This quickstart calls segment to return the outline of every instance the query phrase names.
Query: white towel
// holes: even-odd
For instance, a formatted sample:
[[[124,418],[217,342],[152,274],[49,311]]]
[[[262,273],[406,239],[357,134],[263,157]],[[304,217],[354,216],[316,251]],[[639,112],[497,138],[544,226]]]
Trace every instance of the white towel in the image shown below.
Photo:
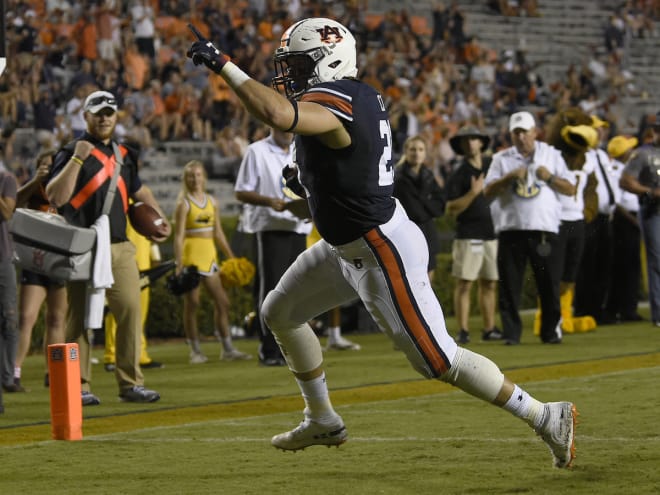
[[[96,231],[96,238],[95,253],[92,273],[92,277],[87,286],[85,324],[85,329],[90,329],[101,328],[103,324],[103,317],[105,302],[105,289],[110,287],[114,284],[114,279],[112,274],[110,240],[110,232],[109,219],[107,215],[101,215],[92,226]]]

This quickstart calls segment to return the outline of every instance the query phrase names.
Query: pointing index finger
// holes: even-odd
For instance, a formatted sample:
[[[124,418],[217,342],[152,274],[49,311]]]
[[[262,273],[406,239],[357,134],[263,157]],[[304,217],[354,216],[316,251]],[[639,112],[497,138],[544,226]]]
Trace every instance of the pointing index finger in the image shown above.
[[[191,23],[190,24],[189,22],[188,27],[193,33],[197,38],[200,41],[206,41],[206,39],[200,31]]]

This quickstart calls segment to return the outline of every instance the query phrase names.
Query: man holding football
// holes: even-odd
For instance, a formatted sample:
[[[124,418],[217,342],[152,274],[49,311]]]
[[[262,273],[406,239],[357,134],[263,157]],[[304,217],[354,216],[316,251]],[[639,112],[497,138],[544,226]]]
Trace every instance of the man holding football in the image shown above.
[[[115,375],[119,386],[120,400],[131,402],[154,402],[160,399],[158,392],[144,388],[144,375],[139,366],[141,330],[140,288],[139,273],[135,259],[135,248],[126,236],[126,224],[129,196],[137,202],[141,201],[154,208],[164,220],[153,232],[152,240],[162,242],[171,234],[171,227],[150,190],[140,182],[137,169],[137,153],[123,145],[113,142],[112,137],[117,121],[117,102],[113,94],[105,91],[95,91],[86,98],[83,109],[88,129],[82,137],[67,144],[56,154],[49,182],[46,189],[49,200],[70,223],[89,228],[100,216],[113,174],[119,160],[121,164],[115,195],[109,214],[110,234],[110,254],[114,283],[105,293],[108,305],[117,322]],[[80,353],[83,405],[98,405],[101,401],[90,391],[91,369],[91,352],[85,320],[86,306],[79,301],[86,301],[86,282],[73,282],[68,285],[69,310],[67,317],[67,342],[79,342]],[[117,155],[112,144],[117,145]]]
[[[541,403],[507,379],[492,361],[458,345],[447,333],[442,310],[427,275],[428,250],[422,233],[392,196],[394,171],[390,122],[382,97],[373,88],[357,80],[356,41],[348,29],[332,19],[308,18],[294,24],[285,31],[274,57],[276,75],[272,85],[283,94],[252,79],[198,32],[188,54],[196,65],[202,63],[224,78],[249,112],[268,126],[296,134],[294,167],[287,167],[287,184],[296,194],[306,196],[313,219],[322,239],[298,257],[264,301],[262,311],[302,392],[305,403],[304,420],[293,430],[273,436],[271,442],[276,448],[296,451],[312,445],[340,445],[349,438],[343,420],[332,407],[325,378],[321,345],[307,322],[323,312],[359,297],[377,324],[404,353],[415,370],[426,377],[446,381],[479,398],[496,405],[523,419],[540,435],[552,451],[555,467],[569,467],[574,457],[575,406],[569,402]]]

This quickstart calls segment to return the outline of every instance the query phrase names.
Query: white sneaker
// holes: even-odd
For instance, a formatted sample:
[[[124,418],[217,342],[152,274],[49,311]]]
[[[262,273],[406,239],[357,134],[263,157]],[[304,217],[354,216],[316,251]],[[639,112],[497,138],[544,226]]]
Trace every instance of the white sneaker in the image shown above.
[[[229,361],[248,360],[252,359],[252,355],[242,352],[236,349],[232,349],[231,351],[222,350],[220,357],[220,360]]]
[[[341,336],[337,337],[339,338],[333,339],[329,338],[326,345],[325,350],[350,350],[357,351],[361,349],[360,345],[349,340]]]
[[[191,351],[189,356],[189,360],[190,364],[202,364],[207,362],[208,360],[207,356],[200,352],[197,352]]]
[[[574,441],[577,412],[575,405],[569,402],[545,403],[545,419],[542,426],[535,430],[536,432],[548,446],[553,454],[554,466],[558,468],[570,467],[571,463],[575,457],[575,445]]]
[[[321,424],[307,417],[293,430],[272,437],[271,444],[278,449],[294,451],[303,449],[310,446],[315,445],[338,446],[346,442],[348,438],[348,434],[341,417],[337,416],[336,422],[329,424]]]

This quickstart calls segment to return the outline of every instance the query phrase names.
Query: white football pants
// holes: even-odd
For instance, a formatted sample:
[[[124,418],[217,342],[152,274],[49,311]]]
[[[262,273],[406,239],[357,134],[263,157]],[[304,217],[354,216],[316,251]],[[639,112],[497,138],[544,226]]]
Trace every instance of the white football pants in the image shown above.
[[[273,291],[269,293],[264,302],[262,312],[272,331],[278,335],[295,328],[331,309],[354,300],[359,297],[377,324],[405,354],[414,368],[426,378],[437,378],[449,368],[457,351],[457,345],[447,332],[442,309],[427,275],[428,247],[422,232],[407,216],[399,202],[391,220],[353,242],[340,246],[332,246],[323,240],[318,242],[301,254],[285,273]]]

